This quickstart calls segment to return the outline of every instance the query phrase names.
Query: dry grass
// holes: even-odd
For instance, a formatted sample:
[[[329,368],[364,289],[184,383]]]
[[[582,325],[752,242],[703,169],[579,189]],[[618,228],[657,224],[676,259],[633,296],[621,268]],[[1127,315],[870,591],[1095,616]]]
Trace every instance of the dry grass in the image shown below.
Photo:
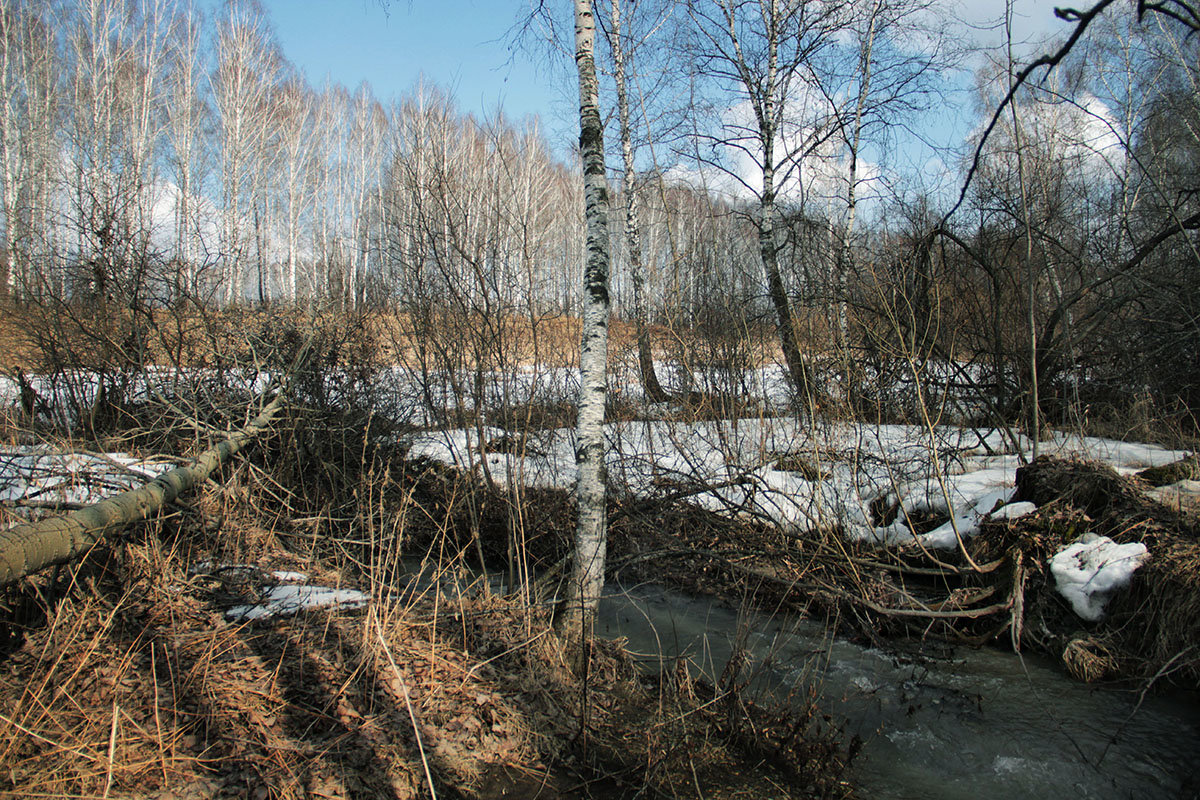
[[[643,675],[615,644],[595,643],[585,676],[568,671],[550,622],[551,609],[525,594],[499,598],[481,587],[462,590],[465,560],[459,527],[470,527],[463,487],[441,473],[374,473],[362,463],[358,499],[366,508],[356,520],[294,523],[276,512],[282,487],[270,485],[248,461],[228,475],[225,483],[110,549],[96,549],[82,565],[29,581],[5,596],[8,640],[0,659],[0,797],[105,797],[404,798],[429,796],[430,779],[441,797],[583,797],[615,795],[733,797],[841,797],[849,791],[839,778],[846,756],[807,706],[793,711],[760,708],[741,695],[736,679],[714,688],[678,676]],[[367,610],[311,613],[267,622],[238,625],[223,618],[223,608],[255,599],[255,583],[191,574],[191,567],[205,560],[305,571],[321,583],[362,588],[373,597]],[[405,584],[402,575],[413,542],[420,542],[437,578]],[[497,496],[498,522],[481,533],[495,537],[508,513]],[[283,495],[300,512],[300,495]],[[525,508],[527,522],[535,525],[536,509]]]
[[[1061,547],[1088,531],[1107,536],[1118,542],[1143,542],[1150,551],[1150,560],[1136,573],[1130,586],[1112,598],[1103,622],[1085,626],[1056,593],[1051,579],[1042,573],[1027,585],[1026,595],[1031,598],[1027,616],[1038,623],[1024,626],[1030,644],[1061,656],[1070,671],[1082,679],[1120,678],[1156,681],[1166,678],[1194,686],[1200,674],[1200,517],[1165,505],[1146,495],[1147,485],[1138,479],[1123,477],[1104,465],[1061,461],[1045,457],[1018,472],[1018,499],[1028,499],[1040,505],[1038,513],[992,532],[994,546],[1023,550],[1028,563],[1043,564]]]

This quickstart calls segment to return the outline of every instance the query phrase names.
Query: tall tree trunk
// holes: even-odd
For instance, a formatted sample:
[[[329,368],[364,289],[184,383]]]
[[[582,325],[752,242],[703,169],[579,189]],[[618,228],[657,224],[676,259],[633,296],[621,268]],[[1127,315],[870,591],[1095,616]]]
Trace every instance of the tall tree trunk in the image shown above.
[[[768,59],[758,118],[760,138],[763,150],[762,168],[763,172],[760,201],[759,239],[760,253],[768,283],[768,293],[777,316],[780,344],[798,402],[810,407],[815,405],[815,384],[800,353],[791,306],[781,276],[778,260],[779,247],[775,230],[776,208],[775,144],[779,130],[776,103],[787,101],[785,96],[776,97],[778,74],[778,11],[774,0],[770,0],[764,7],[765,22],[770,33],[768,37]],[[732,11],[728,11],[731,41],[738,42]],[[747,91],[753,96],[756,87],[742,73]]]
[[[866,106],[870,97],[873,72],[873,53],[879,17],[883,9],[883,0],[874,0],[867,28],[860,41],[859,88],[851,134],[847,139],[849,150],[849,165],[846,200],[847,206],[846,220],[838,243],[835,262],[834,301],[836,313],[835,344],[842,361],[842,379],[847,407],[855,414],[861,388],[851,355],[847,301],[846,297],[847,275],[852,263],[851,244],[856,220],[857,202],[858,165]]]
[[[565,605],[557,620],[558,629],[565,637],[576,665],[586,661],[584,643],[590,638],[603,585],[606,554],[604,411],[606,396],[607,327],[610,310],[608,285],[610,261],[608,230],[608,192],[606,184],[602,124],[598,104],[598,86],[594,58],[595,22],[590,0],[575,0],[576,58],[580,91],[580,149],[583,163],[587,243],[582,302],[583,310],[580,359],[581,381],[577,429],[576,461],[578,470],[577,489],[579,512],[575,539],[573,572]]]
[[[1036,320],[1037,287],[1038,277],[1033,258],[1033,235],[1030,217],[1030,205],[1027,188],[1027,177],[1022,145],[1022,132],[1017,99],[1014,95],[1010,104],[1022,213],[1024,220],[1026,276],[1028,291],[1027,317],[1029,356],[1029,406],[1026,413],[1031,442],[1030,460],[1036,460],[1038,456],[1041,431],[1041,414],[1038,378],[1039,374],[1038,363],[1039,355],[1038,332]],[[1010,0],[1006,2],[1005,25],[1007,48],[1009,81],[1011,87],[1015,81],[1014,68],[1012,25],[1013,4]]]
[[[652,348],[646,318],[644,289],[645,279],[641,258],[640,225],[636,200],[635,169],[628,97],[627,62],[621,19],[621,0],[612,0],[610,42],[613,57],[624,175],[624,192],[626,204],[625,231],[633,293],[637,351],[640,375],[646,399],[655,403],[668,401],[669,397],[659,382],[654,368]]]
[[[772,189],[767,188],[773,170],[768,167],[764,170],[764,189],[760,205],[761,218],[759,226],[759,246],[768,284],[768,293],[777,317],[777,329],[786,365],[798,400],[806,405],[815,404],[815,385],[801,356],[795,331],[795,326],[790,302],[783,283],[778,264],[778,249],[774,225],[775,209]]]

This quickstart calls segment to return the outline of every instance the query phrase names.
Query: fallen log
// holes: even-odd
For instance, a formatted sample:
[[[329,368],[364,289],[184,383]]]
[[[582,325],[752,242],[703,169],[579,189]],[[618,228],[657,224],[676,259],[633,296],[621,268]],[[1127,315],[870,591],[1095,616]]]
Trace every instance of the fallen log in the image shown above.
[[[207,479],[211,473],[270,426],[271,420],[283,406],[282,392],[265,406],[255,419],[220,443],[202,453],[189,464],[172,470],[150,481],[140,488],[127,491],[64,515],[18,525],[0,532],[0,588],[48,567],[68,562],[82,556],[106,536],[148,517]]]

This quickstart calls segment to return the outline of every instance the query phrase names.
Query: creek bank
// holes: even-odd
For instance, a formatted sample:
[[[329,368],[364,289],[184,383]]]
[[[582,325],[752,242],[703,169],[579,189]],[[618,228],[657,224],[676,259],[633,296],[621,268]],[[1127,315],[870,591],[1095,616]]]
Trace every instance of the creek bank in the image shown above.
[[[1060,661],[1073,676],[1086,681],[1110,679],[1172,683],[1195,688],[1200,671],[1200,540],[1196,517],[1146,496],[1146,487],[1137,477],[1123,476],[1105,465],[1044,457],[1018,471],[1013,503],[1032,503],[1034,511],[1009,518],[996,515],[981,522],[978,532],[951,551],[910,546],[886,549],[844,540],[836,529],[796,535],[772,526],[736,520],[700,509],[639,501],[636,512],[618,512],[613,528],[612,566],[617,579],[658,581],[692,594],[720,596],[734,602],[751,601],[760,609],[780,609],[830,620],[843,632],[881,645],[892,638],[936,638],[973,645],[994,643],[1006,649],[1040,653]],[[1055,555],[1086,534],[1110,538],[1120,546],[1145,545],[1149,556],[1125,588],[1113,593],[1102,619],[1083,619],[1060,592],[1049,567]],[[917,525],[932,529],[944,522],[934,514]]]
[[[962,552],[883,549],[845,541],[836,529],[803,535],[680,503],[677,498],[613,498],[610,502],[610,596],[602,606],[609,634],[622,637],[655,668],[685,657],[707,678],[725,676],[732,661],[751,698],[768,687],[783,698],[817,705],[847,737],[865,740],[864,755],[852,763],[852,781],[869,797],[1043,797],[1058,790],[1088,797],[1192,797],[1200,788],[1189,783],[1191,755],[1199,746],[1200,711],[1193,694],[1159,696],[1174,684],[1188,685],[1187,644],[1180,642],[1175,611],[1191,603],[1188,563],[1169,554],[1193,544],[1195,521],[1147,497],[1142,483],[1099,465],[1043,459],[1021,472],[1015,500],[1039,506],[1020,518],[986,520]],[[1097,624],[1078,617],[1056,589],[1047,564],[1055,552],[1088,530],[1121,542],[1146,540],[1152,557]],[[531,559],[547,567],[563,554],[569,533],[571,498],[554,495],[560,528],[549,527],[527,542]],[[1086,642],[1115,629],[1126,635],[1130,656],[1096,665]],[[483,527],[483,550],[496,553],[513,531],[498,517]],[[1147,604],[1144,598],[1171,590],[1153,587],[1165,574],[1178,582],[1174,603]],[[1163,646],[1158,662],[1136,655],[1132,631]],[[483,487],[485,508],[503,508],[504,491]],[[1074,679],[1122,681],[1098,690]],[[970,645],[950,651],[938,641]],[[827,632],[836,630],[851,638],[833,640]],[[818,622],[795,622],[792,613]],[[1012,655],[1014,640],[1025,655]]]
[[[200,548],[220,546],[200,531],[187,531],[165,551],[158,535],[130,537],[117,548],[96,548],[70,574],[37,577],[8,590],[5,601],[36,605],[40,619],[5,620],[18,629],[0,659],[0,794],[179,798],[428,797],[431,780],[440,798],[600,798],[669,796],[680,785],[712,798],[838,798],[850,796],[843,772],[847,754],[811,707],[773,705],[744,695],[736,681],[705,682],[671,669],[647,676],[615,643],[596,641],[584,676],[569,672],[551,628],[548,608],[481,591],[444,592],[442,581],[401,593],[363,573],[279,548],[280,531],[238,530],[238,554]],[[238,622],[226,613],[272,593],[264,578],[286,587],[302,570],[319,583],[371,597],[365,608],[332,607]],[[448,560],[439,567],[448,575],[463,574],[462,561]]]

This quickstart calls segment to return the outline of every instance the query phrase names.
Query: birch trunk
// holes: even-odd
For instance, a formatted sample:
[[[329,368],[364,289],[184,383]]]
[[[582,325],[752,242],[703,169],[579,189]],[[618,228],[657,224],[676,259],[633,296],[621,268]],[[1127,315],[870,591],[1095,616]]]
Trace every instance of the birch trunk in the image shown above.
[[[579,513],[575,540],[573,572],[564,609],[556,622],[565,639],[577,665],[583,657],[583,644],[589,639],[603,585],[606,554],[605,475],[603,426],[606,397],[607,326],[610,308],[608,285],[610,258],[608,231],[608,192],[606,187],[602,124],[598,106],[598,87],[594,57],[595,21],[590,0],[575,0],[576,58],[580,91],[580,148],[583,165],[587,240],[583,295],[583,315],[580,358],[581,382],[577,428],[576,461],[578,469],[577,490]]]
[[[272,418],[283,406],[283,396],[279,395],[250,423],[216,446],[204,452],[189,465],[174,469],[148,483],[140,489],[127,491],[66,515],[18,525],[0,533],[0,588],[47,567],[68,562],[82,556],[109,534],[117,532],[134,522],[147,518],[172,501],[207,479],[213,471],[270,426]]]
[[[848,140],[849,150],[849,164],[846,199],[847,209],[846,219],[836,251],[834,286],[834,301],[836,314],[835,345],[842,361],[843,383],[846,402],[852,409],[857,402],[860,390],[850,351],[848,312],[846,297],[847,274],[852,263],[851,246],[856,220],[857,202],[858,165],[866,105],[870,96],[873,71],[872,55],[876,38],[877,22],[883,8],[883,0],[876,0],[872,7],[866,31],[860,42],[859,90],[855,108],[852,132]]]
[[[723,6],[740,77],[755,109],[762,152],[762,179],[760,195],[759,247],[768,285],[768,294],[776,314],[781,348],[798,401],[811,408],[816,405],[815,384],[801,355],[795,328],[795,320],[779,267],[779,248],[776,231],[776,144],[786,149],[786,144],[778,140],[786,101],[785,82],[780,80],[779,63],[780,38],[783,34],[779,10],[776,0],[764,0],[761,5],[762,21],[766,32],[767,56],[763,83],[757,87],[742,51],[732,3]]]
[[[645,395],[650,402],[660,403],[670,399],[658,380],[653,363],[653,356],[646,316],[644,291],[645,279],[641,257],[640,224],[636,199],[635,169],[628,97],[627,56],[624,46],[621,16],[621,0],[612,0],[611,7],[612,26],[609,38],[613,57],[624,176],[624,192],[626,204],[625,232],[632,286],[639,369]]]

